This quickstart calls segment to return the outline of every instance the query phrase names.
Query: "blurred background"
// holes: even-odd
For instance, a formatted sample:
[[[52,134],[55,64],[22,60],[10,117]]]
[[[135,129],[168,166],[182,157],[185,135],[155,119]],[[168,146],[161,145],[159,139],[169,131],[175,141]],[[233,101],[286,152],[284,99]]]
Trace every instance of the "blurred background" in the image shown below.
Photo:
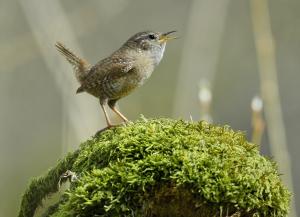
[[[244,131],[248,139],[260,144],[262,154],[274,158],[278,163],[282,178],[293,193],[293,198],[290,216],[296,217],[300,210],[300,176],[300,149],[299,142],[300,102],[299,98],[300,70],[300,0],[262,0],[235,1],[225,0],[153,0],[149,1],[133,0],[50,0],[0,0],[0,100],[0,217],[16,216],[22,195],[31,177],[38,176],[44,173],[69,151],[76,149],[80,143],[91,137],[98,130],[105,126],[104,118],[97,99],[87,94],[75,94],[78,86],[71,67],[54,48],[54,43],[60,40],[80,56],[85,58],[91,63],[95,63],[117,49],[134,33],[145,30],[169,31],[177,29],[180,39],[172,41],[168,44],[163,61],[155,71],[147,84],[119,102],[120,109],[131,120],[136,120],[143,114],[146,118],[169,117],[196,121],[206,119],[217,124],[230,125],[233,129]],[[111,114],[115,123],[121,121]]]

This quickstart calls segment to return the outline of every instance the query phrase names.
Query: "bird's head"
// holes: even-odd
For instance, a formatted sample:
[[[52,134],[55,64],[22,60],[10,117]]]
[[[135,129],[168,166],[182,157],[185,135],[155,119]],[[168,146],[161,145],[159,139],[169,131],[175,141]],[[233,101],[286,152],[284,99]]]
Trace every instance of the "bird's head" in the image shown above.
[[[140,52],[142,52],[146,54],[148,54],[153,58],[155,59],[155,62],[159,62],[161,59],[165,50],[166,42],[172,39],[175,39],[176,37],[170,35],[175,32],[177,31],[171,31],[164,33],[157,32],[153,31],[143,31],[145,32],[141,32],[137,33],[130,38],[129,39],[125,44],[126,45],[131,48],[136,49]]]
[[[143,31],[145,32],[141,32],[137,33],[134,35],[126,42],[130,44],[130,45],[143,50],[150,50],[154,48],[155,47],[161,47],[161,48],[165,46],[167,41],[177,38],[173,36],[170,36],[170,34],[175,32],[177,31],[172,31],[164,33],[157,32],[151,31]]]

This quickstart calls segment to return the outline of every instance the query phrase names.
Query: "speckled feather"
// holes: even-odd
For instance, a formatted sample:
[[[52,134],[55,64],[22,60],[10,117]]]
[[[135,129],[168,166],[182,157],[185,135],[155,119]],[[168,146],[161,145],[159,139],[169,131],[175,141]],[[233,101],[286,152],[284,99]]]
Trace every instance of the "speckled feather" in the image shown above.
[[[77,93],[86,92],[98,98],[105,115],[108,126],[112,126],[105,110],[104,105],[106,104],[125,121],[128,121],[126,117],[119,112],[115,107],[117,100],[131,93],[135,89],[143,84],[151,75],[154,69],[162,59],[166,44],[166,41],[170,39],[167,35],[175,31],[168,32],[163,34],[158,32],[147,31],[135,34],[124,43],[123,46],[108,57],[100,61],[91,67],[89,65],[85,60],[81,59],[60,43],[56,44],[57,49],[64,55],[69,62],[73,65],[76,77],[81,85],[77,90]]]
[[[100,61],[91,68],[88,74],[83,82],[81,83],[81,87],[78,88],[77,93],[85,91],[97,97],[110,98],[118,97],[119,94],[122,95],[121,93],[115,93],[119,82],[120,86],[123,79],[124,81],[124,76],[129,76],[129,74],[135,70],[134,68],[135,58],[131,56],[127,55],[122,55],[122,53],[127,51],[118,50],[113,54],[111,56]]]
[[[75,73],[76,79],[81,83],[84,79],[88,73],[91,67],[87,61],[81,58],[76,55],[69,49],[65,47],[62,43],[58,42],[55,45],[57,49],[62,55],[66,57],[67,61],[72,65]]]
[[[161,46],[156,47],[148,43],[148,38],[144,38],[151,32],[142,32],[144,33],[139,33],[130,38],[120,49],[116,51],[110,56],[100,61],[92,67],[91,67],[76,93],[80,93],[85,91],[103,100],[106,99],[118,99],[127,95],[137,87],[141,86],[151,74],[155,67],[160,61],[163,55],[165,44]]]

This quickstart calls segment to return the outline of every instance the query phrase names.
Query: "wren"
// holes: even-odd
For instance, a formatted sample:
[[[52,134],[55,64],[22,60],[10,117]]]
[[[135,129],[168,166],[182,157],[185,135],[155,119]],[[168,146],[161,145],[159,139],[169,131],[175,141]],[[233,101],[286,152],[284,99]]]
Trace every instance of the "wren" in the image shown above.
[[[107,104],[123,121],[127,122],[128,120],[121,112],[116,109],[116,102],[129,94],[135,89],[143,84],[151,75],[156,66],[159,64],[163,56],[165,50],[166,42],[177,37],[169,36],[176,31],[172,31],[164,33],[150,31],[140,32],[131,37],[117,50],[108,57],[99,61],[99,62],[92,66],[85,60],[76,55],[62,44],[58,41],[55,45],[58,50],[67,60],[73,66],[76,78],[81,86],[77,89],[77,93],[86,92],[98,98],[106,119],[107,127],[113,126],[106,111],[104,106]]]

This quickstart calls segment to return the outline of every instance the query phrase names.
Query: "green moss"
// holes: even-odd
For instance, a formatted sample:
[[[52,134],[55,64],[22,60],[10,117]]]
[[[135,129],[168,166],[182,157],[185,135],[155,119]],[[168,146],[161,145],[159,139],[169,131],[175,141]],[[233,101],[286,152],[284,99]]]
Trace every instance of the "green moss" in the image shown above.
[[[19,217],[29,217],[33,216],[35,211],[38,206],[42,204],[42,200],[47,197],[48,194],[55,193],[58,189],[58,181],[61,174],[65,172],[69,168],[71,168],[74,162],[78,155],[79,150],[71,154],[68,154],[64,159],[60,161],[56,167],[49,170],[46,175],[36,178],[32,179],[31,183],[30,183],[28,188],[25,192],[22,198],[21,207],[19,213]]]
[[[70,169],[79,175],[78,181],[74,182],[61,201],[50,209],[45,216],[63,217],[68,216],[101,216],[105,217],[124,216],[159,216],[163,217],[172,216],[236,216],[286,216],[288,211],[290,194],[282,184],[274,162],[260,155],[257,146],[246,141],[243,133],[233,131],[228,126],[222,127],[211,125],[205,122],[191,123],[166,119],[147,120],[143,119],[127,126],[119,127],[103,132],[81,145],[80,150],[73,155],[69,154],[70,162],[64,170]],[[19,217],[30,216],[28,210],[35,210],[38,203],[28,204],[28,195],[33,195],[34,190],[38,195],[36,200],[40,200],[55,189],[44,191],[48,187],[58,183],[58,175],[64,172],[60,164],[44,177],[38,179],[31,184],[37,187],[28,189],[24,196]],[[53,183],[45,182],[50,176]],[[52,171],[57,171],[54,175]]]

